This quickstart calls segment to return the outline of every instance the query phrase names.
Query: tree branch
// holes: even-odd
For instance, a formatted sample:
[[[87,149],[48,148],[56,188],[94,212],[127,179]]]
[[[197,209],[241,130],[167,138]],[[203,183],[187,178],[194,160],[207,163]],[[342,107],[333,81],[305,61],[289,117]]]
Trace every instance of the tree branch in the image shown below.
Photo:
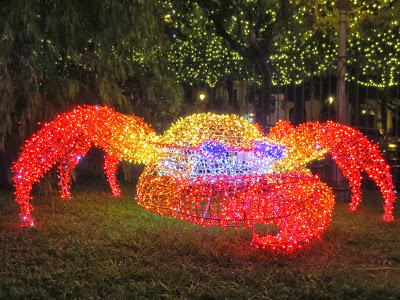
[[[226,31],[224,22],[225,18],[224,14],[221,12],[225,11],[226,12],[230,10],[226,7],[221,7],[221,2],[215,1],[210,1],[213,2],[199,0],[194,1],[199,5],[208,16],[213,23],[215,27],[216,34],[223,38],[230,46],[232,49],[240,54],[244,57],[248,57],[248,50],[239,43],[236,38],[232,36]]]

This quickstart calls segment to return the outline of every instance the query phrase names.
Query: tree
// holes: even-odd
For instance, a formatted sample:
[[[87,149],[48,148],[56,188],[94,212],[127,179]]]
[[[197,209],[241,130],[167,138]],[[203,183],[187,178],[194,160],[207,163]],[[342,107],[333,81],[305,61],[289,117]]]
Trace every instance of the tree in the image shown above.
[[[393,86],[400,84],[400,79],[398,76],[400,73],[400,0],[376,0],[374,1],[353,1],[349,12],[350,16],[348,47],[349,51],[349,57],[348,64],[352,71],[349,75],[351,80],[357,80],[360,84],[374,86],[380,88]]]
[[[129,1],[103,0],[94,2],[77,0],[65,1],[48,0],[44,1],[28,0],[2,1],[0,12],[0,119],[5,121],[0,126],[0,150],[4,149],[5,143],[9,137],[19,132],[21,142],[32,129],[31,124],[54,117],[54,113],[65,109],[74,104],[89,103],[106,103],[126,112],[134,112],[145,117],[155,117],[156,113],[165,115],[174,114],[179,107],[179,87],[167,74],[166,65],[163,60],[166,47],[162,20],[160,16],[157,1]]]
[[[263,121],[269,110],[271,84],[279,85],[297,84],[310,77],[328,73],[336,74],[338,11],[335,1],[321,0],[304,1],[298,0],[275,1],[257,0],[234,0],[230,1],[214,0],[189,0],[185,1],[172,0],[163,2],[165,19],[172,37],[172,50],[170,54],[170,62],[180,81],[191,83],[202,82],[212,86],[226,76],[249,79],[259,86],[257,109],[259,122]],[[398,28],[399,0],[381,0],[367,1],[351,0],[349,40],[348,45],[350,54],[348,80],[357,80],[352,72],[360,67],[360,63],[365,73],[369,73],[372,67],[379,74],[387,74],[384,85],[394,84],[394,79],[399,73],[398,54],[400,42]],[[375,20],[376,26],[371,29],[371,19]],[[382,53],[386,51],[388,58],[382,59]],[[381,50],[375,53],[377,44]],[[387,71],[380,73],[383,67]],[[380,25],[377,20],[385,24]]]
[[[400,84],[400,0],[376,0],[374,1],[363,1],[359,2],[353,1],[350,11],[350,33],[348,41],[349,54],[348,65],[351,69],[348,73],[348,79],[355,81],[364,86],[371,86],[381,90],[380,102],[382,121],[382,127],[386,132],[387,128],[387,114],[389,95],[389,88]]]
[[[170,25],[174,31],[177,48],[174,52],[175,57],[180,57],[174,61],[184,61],[182,54],[192,58],[188,61],[198,61],[202,62],[200,69],[207,69],[204,65],[211,63],[218,67],[217,60],[224,59],[229,63],[220,62],[224,67],[222,71],[214,67],[209,69],[213,70],[214,77],[213,84],[219,78],[228,74],[237,74],[259,84],[256,106],[258,122],[264,123],[270,107],[270,94],[272,82],[279,84],[299,81],[308,73],[313,71],[306,63],[313,61],[316,69],[321,67],[317,59],[318,52],[314,49],[320,45],[315,42],[322,33],[317,28],[313,27],[315,15],[309,13],[314,1],[268,1],[260,0],[244,1],[240,0],[224,1],[188,0],[190,1],[170,1],[166,7]],[[209,55],[206,50],[211,44],[219,50],[216,55]],[[285,70],[285,64],[288,60],[292,63],[290,70]],[[189,74],[189,78],[197,79],[201,77]],[[230,70],[231,62],[235,66],[235,70]],[[189,46],[199,40],[203,41],[193,46]],[[200,49],[204,50],[186,51],[184,49]]]

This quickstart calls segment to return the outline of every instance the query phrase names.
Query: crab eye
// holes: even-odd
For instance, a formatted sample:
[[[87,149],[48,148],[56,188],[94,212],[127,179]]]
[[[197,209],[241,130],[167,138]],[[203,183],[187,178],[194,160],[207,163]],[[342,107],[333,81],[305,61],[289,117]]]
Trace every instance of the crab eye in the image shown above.
[[[228,154],[228,150],[226,146],[224,144],[214,141],[205,141],[200,147],[201,151],[206,155],[212,158],[221,158],[227,155]]]
[[[254,149],[256,156],[261,157],[265,157],[269,158],[273,160],[277,160],[283,157],[284,155],[284,147],[280,145],[265,142],[261,141],[256,141],[254,144]]]

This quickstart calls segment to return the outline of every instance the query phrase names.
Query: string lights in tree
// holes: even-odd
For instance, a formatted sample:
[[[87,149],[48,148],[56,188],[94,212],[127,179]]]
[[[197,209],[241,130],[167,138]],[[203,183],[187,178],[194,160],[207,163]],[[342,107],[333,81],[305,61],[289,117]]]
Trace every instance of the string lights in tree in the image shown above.
[[[191,84],[205,83],[212,87],[228,76],[249,80],[257,84],[262,82],[262,74],[254,66],[254,61],[263,59],[270,66],[272,73],[272,84],[277,85],[300,84],[305,78],[336,72],[337,58],[337,36],[338,26],[336,1],[288,1],[286,9],[291,17],[280,21],[280,8],[282,1],[232,1],[222,4],[206,5],[204,1],[163,1],[163,8],[168,17],[166,24],[173,34],[169,59],[171,69],[176,75],[179,81]],[[400,76],[400,24],[399,20],[400,2],[396,0],[349,0],[350,4],[349,16],[347,74],[346,79],[364,85],[382,88],[399,84]],[[268,50],[262,58],[255,55],[257,48],[251,46],[253,34],[257,45],[262,46],[263,36],[269,33],[273,38]],[[218,14],[225,21],[226,33],[221,34],[212,16]],[[224,37],[229,34],[234,42]],[[276,23],[282,26],[276,28]],[[247,51],[237,51],[241,48]]]
[[[373,1],[351,1],[358,11],[351,13],[349,28],[350,34],[348,46],[349,50],[349,57],[348,64],[354,70],[358,70],[348,74],[348,79],[359,83],[366,86],[373,86],[379,88],[395,86],[400,84],[400,1],[396,0],[377,0]]]
[[[361,199],[360,184],[362,172],[366,172],[379,186],[385,201],[383,218],[387,221],[393,220],[394,189],[389,170],[377,147],[358,131],[348,126],[332,122],[322,123],[307,123],[294,127],[286,122],[280,122],[273,128],[268,136],[264,136],[259,127],[235,115],[218,115],[210,113],[197,114],[178,120],[163,135],[158,135],[141,119],[132,115],[123,115],[107,107],[91,106],[81,106],[59,115],[52,121],[44,125],[24,146],[19,158],[13,166],[16,199],[20,207],[20,217],[24,227],[33,226],[32,207],[30,203],[32,186],[54,165],[59,164],[62,198],[69,198],[69,173],[93,145],[106,150],[105,170],[114,195],[121,194],[115,177],[119,160],[146,164],[145,169],[139,180],[137,191],[138,203],[147,209],[157,213],[208,226],[240,226],[253,227],[253,246],[284,252],[292,252],[319,238],[331,221],[334,200],[333,191],[306,167],[309,162],[324,157],[329,151],[349,181],[353,194],[351,209],[356,209]],[[259,236],[254,229],[258,223],[276,225],[279,229],[278,233]]]
[[[233,51],[229,51],[224,45],[222,38],[217,36],[213,31],[213,25],[208,19],[201,15],[201,10],[194,8],[187,16],[183,16],[187,21],[178,22],[175,20],[182,18],[174,9],[171,3],[163,1],[163,5],[166,12],[166,16],[164,19],[167,25],[171,27],[171,40],[172,40],[168,54],[169,69],[174,73],[179,82],[186,83],[190,85],[194,85],[200,82],[204,82],[209,86],[214,86],[224,78],[234,73],[240,73],[243,71],[240,63],[242,59],[239,54]]]

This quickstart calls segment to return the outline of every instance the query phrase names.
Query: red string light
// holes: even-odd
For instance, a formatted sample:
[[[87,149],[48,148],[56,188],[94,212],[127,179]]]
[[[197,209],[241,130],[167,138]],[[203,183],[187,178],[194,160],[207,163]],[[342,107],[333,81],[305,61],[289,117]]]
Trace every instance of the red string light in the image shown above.
[[[117,172],[119,161],[120,161],[118,157],[110,155],[111,154],[106,154],[105,158],[104,167],[105,172],[110,186],[111,187],[113,196],[118,197],[121,195],[121,190],[117,182]]]

